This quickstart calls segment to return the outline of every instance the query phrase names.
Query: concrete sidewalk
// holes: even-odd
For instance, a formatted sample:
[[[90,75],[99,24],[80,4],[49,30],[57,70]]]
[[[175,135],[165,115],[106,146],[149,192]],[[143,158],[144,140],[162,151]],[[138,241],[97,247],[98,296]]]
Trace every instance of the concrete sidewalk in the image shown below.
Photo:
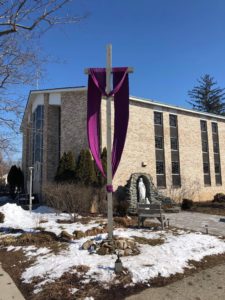
[[[166,218],[169,218],[170,220],[169,222],[171,226],[174,226],[180,228],[188,229],[196,231],[206,232],[205,225],[208,225],[208,230],[209,234],[223,236],[225,236],[225,222],[221,221],[225,219],[225,216],[221,216],[205,214],[201,213],[193,212],[185,212],[181,211],[180,213],[175,213],[171,214],[167,213],[165,214]]]
[[[14,299],[15,300],[25,300],[25,299],[20,292],[11,278],[2,268],[1,263],[0,264],[0,300],[10,300]]]
[[[126,298],[126,300],[225,300],[225,282],[224,278],[225,270],[225,265],[221,265],[213,268],[204,270],[191,276],[186,277],[183,279],[166,286],[157,288],[149,288],[145,290],[140,293]]]

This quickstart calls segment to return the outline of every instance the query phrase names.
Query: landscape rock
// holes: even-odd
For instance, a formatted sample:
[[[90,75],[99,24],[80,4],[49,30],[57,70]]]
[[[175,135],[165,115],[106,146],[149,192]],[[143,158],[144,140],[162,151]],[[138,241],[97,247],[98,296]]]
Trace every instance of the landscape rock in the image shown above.
[[[75,230],[73,233],[73,235],[75,239],[79,239],[85,237],[85,233],[83,231]]]
[[[69,241],[73,239],[73,236],[66,231],[62,231],[60,234],[60,238],[64,240],[65,241]]]
[[[89,250],[92,245],[96,245],[95,244],[92,240],[90,240],[86,241],[82,246],[82,249],[85,250]]]

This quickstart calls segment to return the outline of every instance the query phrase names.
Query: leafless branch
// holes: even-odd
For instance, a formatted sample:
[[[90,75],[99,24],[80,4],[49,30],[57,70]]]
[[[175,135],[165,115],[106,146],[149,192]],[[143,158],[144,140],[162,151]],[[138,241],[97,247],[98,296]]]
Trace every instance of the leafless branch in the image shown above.
[[[58,11],[59,11],[67,4],[72,0],[31,0],[33,1],[24,0],[22,1],[1,1],[0,12],[0,26],[3,30],[0,30],[0,37],[15,33],[22,29],[22,30],[31,31],[37,28],[42,24],[46,23],[50,26],[57,24],[76,23],[80,21],[84,16],[71,16],[67,14],[63,16],[58,15]]]

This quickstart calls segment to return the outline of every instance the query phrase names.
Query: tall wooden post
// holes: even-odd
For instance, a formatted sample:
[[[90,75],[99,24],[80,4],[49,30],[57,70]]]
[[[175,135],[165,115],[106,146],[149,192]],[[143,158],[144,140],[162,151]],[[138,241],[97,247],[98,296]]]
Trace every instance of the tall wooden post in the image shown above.
[[[106,121],[107,125],[106,136],[107,142],[106,140],[107,150],[107,184],[108,186],[112,186],[112,165],[111,161],[112,153],[111,154],[112,148],[112,142],[111,121],[111,103],[112,97],[107,97],[106,116]],[[112,79],[112,46],[110,43],[107,47],[106,71],[106,92],[108,95],[111,91]],[[112,193],[111,189],[107,190],[108,213],[108,239],[111,240],[113,239],[113,212]],[[128,68],[126,73],[133,73],[133,68]],[[89,74],[89,69],[85,69],[85,74]]]
[[[112,146],[111,119],[111,97],[107,97],[106,119],[107,121],[107,174],[107,185],[110,186],[112,185],[112,169],[111,156]],[[111,85],[112,63],[112,45],[110,44],[108,45],[107,46],[107,52],[106,73],[106,93],[109,94],[111,90]],[[108,213],[108,239],[112,241],[113,235],[113,208],[112,197],[112,193],[111,191],[107,191]]]

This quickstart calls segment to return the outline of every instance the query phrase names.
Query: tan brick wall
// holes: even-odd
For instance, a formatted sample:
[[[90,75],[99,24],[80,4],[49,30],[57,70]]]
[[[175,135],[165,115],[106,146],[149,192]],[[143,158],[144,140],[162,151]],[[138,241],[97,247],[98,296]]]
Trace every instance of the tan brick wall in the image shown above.
[[[154,123],[154,110],[163,111],[166,178],[167,188],[162,190],[163,193],[177,198],[190,195],[196,200],[207,200],[212,198],[215,193],[221,192],[225,192],[225,177],[223,180],[223,175],[225,175],[225,121],[220,120],[209,117],[204,118],[207,122],[210,160],[211,182],[211,187],[204,187],[200,122],[201,116],[187,112],[167,108],[163,108],[156,104],[151,103],[149,104],[130,100],[130,118],[126,142],[123,155],[118,169],[114,179],[114,187],[121,185],[125,185],[131,174],[138,172],[148,173],[152,176],[154,184],[156,181],[155,158]],[[72,150],[76,157],[82,149],[88,147],[87,137],[86,122],[87,105],[86,92],[82,91],[77,91],[73,92],[65,92],[61,94],[61,130],[60,149],[61,155],[66,151]],[[44,122],[44,150],[43,173],[43,181],[52,180],[55,174],[57,162],[56,154],[57,142],[54,136],[58,129],[54,127],[56,118],[56,110],[48,105],[48,94],[45,95]],[[178,124],[179,144],[181,179],[182,189],[171,189],[171,157],[170,140],[169,113],[175,113],[178,117]],[[212,137],[211,122],[216,120],[218,124],[219,133],[221,168],[222,178],[222,186],[216,186],[215,181],[214,163]],[[106,143],[106,101],[103,99],[101,116],[102,120],[102,146],[104,147]],[[29,138],[24,138],[23,161],[23,168],[27,168],[29,153],[27,145]],[[146,165],[146,167],[141,166],[143,161]],[[112,125],[113,123],[113,113],[112,115]]]
[[[129,178],[132,173],[141,172],[150,173],[153,178],[155,183],[156,174],[155,169],[155,149],[154,134],[153,115],[153,111],[149,109],[148,105],[130,101],[130,116],[127,137],[124,150],[121,161],[113,182],[115,187],[120,185],[124,185]],[[106,126],[104,125],[106,120],[106,101],[102,100],[102,146],[104,147],[106,144]],[[142,161],[148,166],[142,167]],[[112,110],[113,112],[113,105]],[[113,121],[113,114],[112,119]]]
[[[65,152],[69,151],[73,151],[76,158],[81,150],[88,147],[87,134],[86,124],[87,106],[87,96],[86,91],[80,91],[78,92],[72,92],[62,93],[61,104],[61,156]]]
[[[48,160],[47,163],[47,180],[49,181],[53,181],[56,174],[57,169],[59,162],[60,152],[59,154],[60,148],[59,150],[60,132],[60,107],[58,106],[50,105],[48,108],[48,133],[47,131],[48,136],[47,155]]]
[[[126,143],[121,161],[113,182],[115,188],[120,185],[125,185],[131,174],[138,172],[147,172],[153,177],[153,181],[156,185],[155,154],[154,127],[154,111],[163,111],[164,135],[165,163],[166,173],[166,180],[167,188],[160,190],[165,194],[177,198],[189,197],[195,200],[211,200],[215,194],[219,192],[225,192],[225,182],[220,186],[216,186],[215,181],[214,162],[212,138],[211,122],[216,121],[210,118],[203,118],[207,120],[210,162],[211,180],[211,186],[204,187],[202,150],[200,124],[201,117],[195,114],[170,110],[166,108],[162,110],[156,106],[136,102],[131,100],[130,103],[130,117]],[[171,163],[170,134],[169,119],[169,113],[175,113],[178,117],[178,128],[181,178],[182,188],[176,189],[172,188]],[[221,165],[222,177],[225,173],[225,122],[216,120],[218,123],[220,145]],[[102,140],[103,148],[106,144],[106,101],[103,99],[102,110],[102,132],[103,136]],[[142,162],[146,163],[147,167],[142,167]]]

